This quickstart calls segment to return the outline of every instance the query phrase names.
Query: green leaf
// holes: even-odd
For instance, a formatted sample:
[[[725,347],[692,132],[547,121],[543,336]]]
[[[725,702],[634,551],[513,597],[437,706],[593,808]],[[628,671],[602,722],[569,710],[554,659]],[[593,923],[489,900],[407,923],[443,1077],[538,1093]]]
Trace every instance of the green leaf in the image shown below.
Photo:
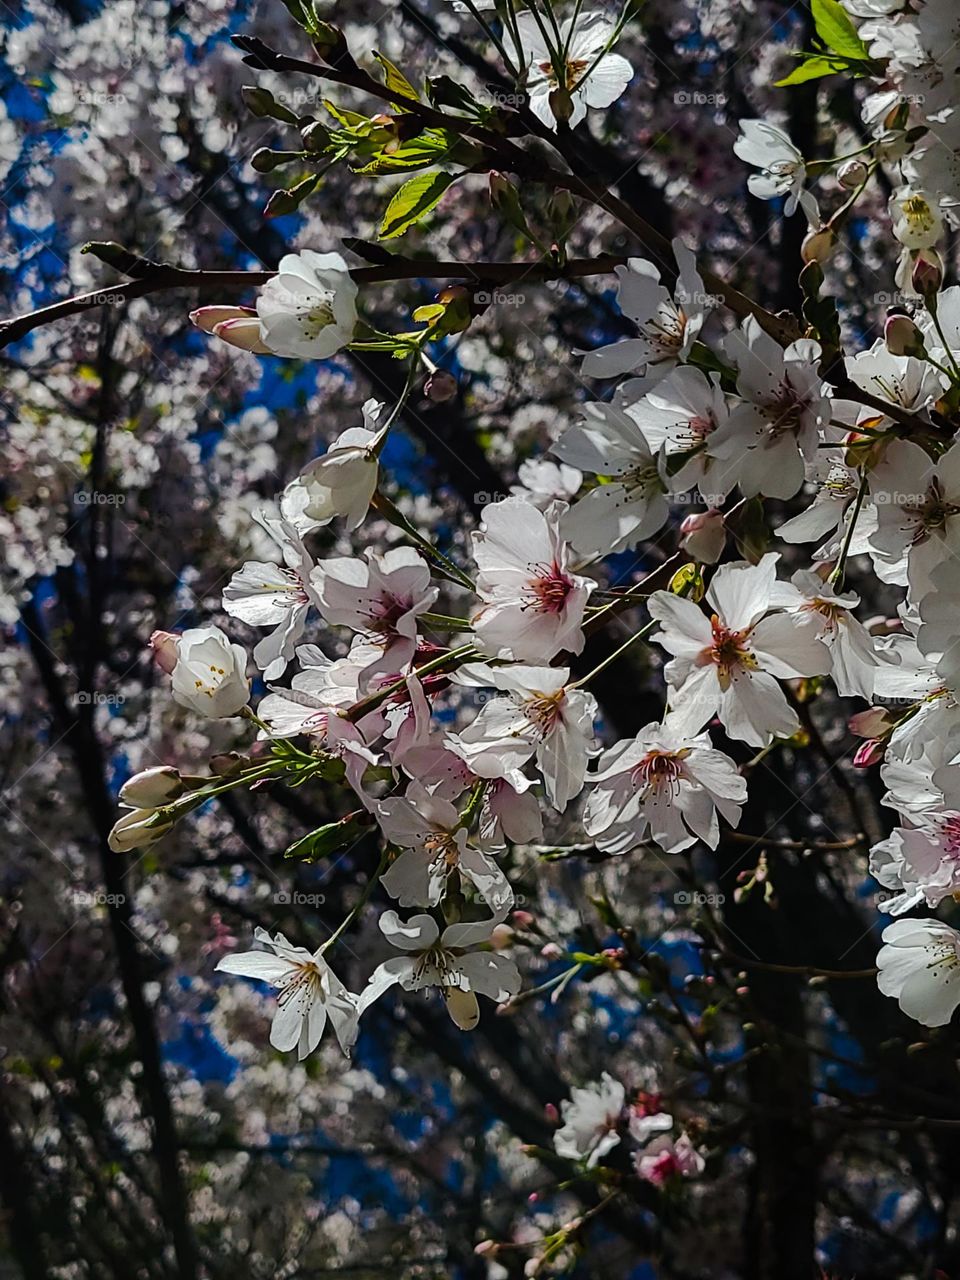
[[[869,51],[859,36],[850,18],[838,0],[812,0],[811,6],[817,33],[829,49],[847,57],[857,59],[869,59]]]
[[[450,186],[457,180],[458,176],[438,171],[420,174],[406,182],[393,196],[387,208],[379,232],[380,239],[389,239],[400,235],[421,220],[434,209]]]
[[[847,62],[824,55],[814,55],[806,59],[785,77],[775,83],[777,87],[789,86],[806,82],[841,72],[849,66]]]
[[[351,840],[356,839],[363,830],[351,815],[344,819],[326,824],[298,839],[285,850],[284,859],[299,859],[312,862],[331,855],[336,852]]]
[[[403,97],[416,101],[420,100],[418,93],[398,68],[383,55],[378,52],[374,52],[373,57],[380,64],[384,71],[384,82],[387,89]]]

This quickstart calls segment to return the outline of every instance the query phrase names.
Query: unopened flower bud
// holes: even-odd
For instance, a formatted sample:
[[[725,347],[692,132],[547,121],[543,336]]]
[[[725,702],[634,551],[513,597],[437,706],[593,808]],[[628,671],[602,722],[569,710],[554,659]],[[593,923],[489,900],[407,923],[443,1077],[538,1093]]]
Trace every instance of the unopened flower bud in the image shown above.
[[[909,316],[901,314],[889,314],[884,325],[884,340],[888,351],[895,356],[921,356],[924,352],[923,336],[917,325]]]
[[[428,378],[424,385],[424,395],[433,402],[441,403],[451,400],[457,393],[459,385],[456,378],[448,372],[443,370],[435,370]]]
[[[687,516],[680,525],[681,547],[695,557],[698,562],[712,564],[718,562],[723,552],[726,542],[726,531],[722,514],[719,510],[712,508],[705,512],[695,513]]]
[[[553,1125],[557,1125],[560,1121],[560,1115],[557,1107],[552,1103],[547,1103],[544,1108],[544,1115],[547,1122]]]
[[[314,121],[301,130],[301,137],[305,150],[312,153],[323,152],[330,143],[330,133],[320,121]]]
[[[491,1257],[495,1256],[499,1249],[499,1245],[495,1241],[489,1240],[484,1240],[477,1244],[474,1249],[474,1255],[481,1256]]]
[[[149,646],[153,653],[153,657],[156,664],[165,674],[172,675],[177,663],[179,638],[178,634],[166,631],[156,630],[150,635]]]
[[[490,944],[493,950],[501,950],[510,946],[514,938],[514,931],[507,925],[502,923],[495,926],[491,933],[490,940]]]
[[[853,757],[853,765],[858,768],[867,768],[879,763],[883,760],[885,752],[885,744],[877,739],[870,739],[861,744]]]
[[[554,118],[560,123],[568,123],[573,113],[573,101],[572,96],[566,88],[558,86],[549,95],[549,105]]]
[[[938,252],[932,248],[923,248],[915,252],[911,277],[911,284],[914,291],[925,299],[935,296],[942,286],[944,277],[944,264]]]
[[[530,928],[534,923],[534,916],[528,911],[518,909],[513,912],[511,918],[514,925],[518,928]]]
[[[836,241],[836,236],[833,230],[827,227],[818,230],[808,232],[801,245],[801,257],[805,263],[815,262],[822,264],[830,260]]]
[[[250,158],[250,164],[257,173],[267,173],[301,158],[300,153],[292,151],[274,151],[267,147],[263,147],[256,150]]]
[[[848,722],[848,730],[856,736],[870,739],[881,738],[890,732],[894,726],[895,722],[886,708],[877,706],[873,706],[851,716]]]
[[[547,960],[557,960],[562,958],[563,954],[562,948],[557,944],[553,942],[548,942],[543,947],[540,952],[541,957]]]
[[[134,808],[151,809],[157,808],[179,797],[184,791],[184,786],[178,770],[171,766],[158,766],[146,769],[135,775],[124,784],[119,793],[119,801]]]
[[[844,188],[851,190],[861,186],[866,180],[868,171],[866,166],[860,159],[851,159],[842,164],[837,171],[837,179]]]

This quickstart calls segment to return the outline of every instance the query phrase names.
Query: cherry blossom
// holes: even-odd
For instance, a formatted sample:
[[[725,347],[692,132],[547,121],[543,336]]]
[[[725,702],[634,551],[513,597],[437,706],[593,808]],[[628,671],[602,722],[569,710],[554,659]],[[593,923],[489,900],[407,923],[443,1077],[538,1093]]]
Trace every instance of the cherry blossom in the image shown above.
[[[882,933],[883,945],[878,954],[878,985],[883,994],[897,999],[903,1012],[924,1026],[933,1027],[947,1025],[960,1001],[960,934],[944,922],[931,919],[900,919],[887,926]]]
[[[513,498],[486,505],[479,530],[472,535],[473,554],[479,570],[476,587],[482,606],[470,619],[479,642],[487,653],[495,657],[546,661],[562,652],[580,653],[585,642],[582,626],[586,606],[595,583],[573,572],[571,551],[561,534],[562,504],[550,504],[543,513],[530,504]]]
[[[357,287],[349,275],[347,265],[339,253],[319,253],[305,248],[298,253],[285,255],[280,262],[277,275],[264,286],[257,301],[262,343],[276,355],[306,359],[327,359],[352,340],[357,320],[356,299]]]
[[[618,1130],[624,1110],[626,1094],[622,1084],[604,1071],[598,1083],[571,1089],[571,1097],[561,1102],[560,1108],[563,1124],[554,1135],[553,1143],[556,1153],[565,1158],[585,1162],[587,1168],[592,1168],[622,1140]]]
[[[800,722],[776,681],[829,672],[830,655],[818,637],[820,627],[814,618],[770,612],[775,607],[777,554],[767,554],[756,567],[744,562],[720,566],[705,597],[712,612],[709,617],[690,601],[659,590],[649,600],[650,614],[662,627],[653,637],[674,656],[663,672],[672,689],[672,722],[678,732],[694,733],[717,714],[729,736],[763,747],[775,736],[788,737],[797,731]]]
[[[647,725],[634,739],[623,739],[601,755],[597,770],[588,777],[591,787],[584,813],[584,829],[602,851],[621,854],[650,838],[666,852],[677,852],[694,844],[699,837],[714,849],[719,841],[718,812],[735,828],[747,795],[746,783],[731,758],[713,749],[707,734],[691,738],[677,732],[669,722]]]
[[[558,80],[553,50],[545,39],[543,26],[530,10],[518,12],[516,20],[523,56],[528,65],[526,86],[531,110],[549,128],[556,129],[558,114],[572,129],[585,118],[587,108],[607,108],[619,98],[632,78],[633,69],[624,57],[608,51],[617,34],[616,24],[602,12],[590,10],[561,21],[557,33],[558,49],[562,51],[563,84]],[[555,95],[559,89],[570,95],[569,109],[560,106]]]
[[[312,953],[302,947],[292,946],[282,934],[271,935],[260,927],[253,934],[264,948],[223,957],[215,967],[218,971],[256,979],[270,984],[278,990],[277,1005],[271,1028],[270,1043],[282,1053],[297,1049],[298,1060],[304,1059],[317,1048],[329,1018],[342,1051],[348,1054],[358,1035],[359,1010],[357,998],[344,987],[324,959],[322,948]]]
[[[387,941],[402,953],[383,962],[374,972],[358,1000],[361,1014],[391,986],[398,984],[406,991],[419,991],[431,988],[439,989],[451,1018],[461,1030],[472,1030],[480,1021],[478,993],[498,1002],[506,1001],[520,990],[520,975],[513,961],[499,952],[476,949],[489,942],[493,931],[503,918],[495,916],[477,922],[452,924],[441,930],[432,916],[420,914],[403,923],[393,910],[380,915],[379,926]]]

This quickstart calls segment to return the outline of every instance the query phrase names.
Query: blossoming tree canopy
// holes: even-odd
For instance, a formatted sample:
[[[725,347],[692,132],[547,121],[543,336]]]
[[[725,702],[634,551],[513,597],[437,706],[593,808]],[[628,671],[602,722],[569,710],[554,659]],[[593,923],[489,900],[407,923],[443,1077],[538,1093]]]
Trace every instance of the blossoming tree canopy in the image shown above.
[[[960,175],[956,7],[945,0],[815,0],[773,50],[730,111],[717,67],[666,103],[675,123],[707,96],[716,155],[669,154],[654,36],[676,53],[693,11],[476,0],[411,9],[423,41],[402,36],[410,4],[381,24],[333,6],[286,0],[195,49],[209,79],[186,78],[206,113],[156,143],[166,161],[204,173],[236,143],[265,208],[235,186],[214,207],[240,247],[229,270],[208,223],[194,252],[176,183],[160,170],[141,177],[157,203],[156,226],[84,245],[85,292],[21,281],[16,315],[0,325],[20,403],[2,526],[11,546],[2,617],[40,684],[87,793],[147,1091],[179,1275],[208,1275],[193,1231],[142,960],[130,946],[134,873],[195,882],[184,850],[197,839],[230,885],[204,883],[222,926],[190,959],[220,1044],[239,1006],[251,1072],[281,1054],[287,1069],[368,1088],[365,1036],[434,1038],[466,1080],[489,1075],[530,1156],[575,1205],[540,1229],[471,1241],[499,1279],[522,1250],[524,1275],[572,1274],[596,1217],[655,1254],[691,1201],[753,1133],[758,1180],[783,1168],[775,1143],[729,1111],[745,1088],[764,1115],[800,1130],[811,1187],[836,1176],[811,1131],[855,1122],[924,1134],[960,1121],[930,1104],[956,1083],[950,1026],[960,999],[960,441],[960,285],[955,284]],[[479,1057],[539,1012],[580,1045],[547,1080],[533,1121]],[[83,519],[48,528],[57,447],[32,460],[23,427],[75,412],[83,443],[60,453],[86,486],[69,497]],[[255,905],[238,908],[230,841],[237,834],[269,876]],[[792,1235],[744,1275],[810,1276],[815,1256]],[[727,49],[731,14],[707,9],[694,44]],[[113,183],[107,122],[90,119],[90,162]],[[97,684],[138,672],[141,720]],[[179,345],[160,375],[146,369],[153,332]],[[184,937],[209,931],[209,911],[177,904]],[[948,1220],[944,1177],[923,1184],[924,1207]],[[862,1074],[838,1084],[810,1067],[817,1054]],[[659,1018],[655,1049],[640,1053],[638,1020]],[[117,539],[124,558],[123,593],[107,580]],[[129,522],[115,474],[142,493]],[[162,585],[148,592],[142,548],[162,567]],[[25,69],[40,56],[23,33],[12,41]],[[518,1076],[547,1068],[525,1041]],[[85,317],[59,350],[62,320]],[[279,880],[296,875],[304,911]],[[799,1215],[812,1241],[816,1203]],[[864,306],[864,271],[881,280]]]

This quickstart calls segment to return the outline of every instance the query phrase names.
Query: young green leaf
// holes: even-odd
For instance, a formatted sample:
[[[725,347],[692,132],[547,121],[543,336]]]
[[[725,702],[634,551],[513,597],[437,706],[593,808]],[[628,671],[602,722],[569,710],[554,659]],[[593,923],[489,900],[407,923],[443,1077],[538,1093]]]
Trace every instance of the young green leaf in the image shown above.
[[[402,234],[433,210],[451,185],[457,180],[458,176],[440,171],[419,174],[404,184],[393,196],[387,208],[379,232],[380,239],[393,238]]]
[[[869,59],[869,51],[859,36],[850,18],[838,0],[812,0],[811,6],[817,33],[826,46],[836,53],[855,59]]]

